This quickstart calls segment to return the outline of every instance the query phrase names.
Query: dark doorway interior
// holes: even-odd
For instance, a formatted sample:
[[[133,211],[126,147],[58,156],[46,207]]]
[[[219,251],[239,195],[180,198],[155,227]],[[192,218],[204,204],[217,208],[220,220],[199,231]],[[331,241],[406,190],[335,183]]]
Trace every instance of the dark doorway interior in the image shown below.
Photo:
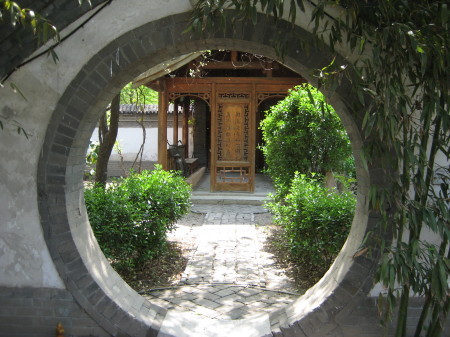
[[[265,100],[260,103],[257,110],[256,115],[256,136],[255,165],[255,173],[263,173],[266,165],[263,153],[260,147],[264,142],[262,135],[262,131],[260,128],[261,121],[265,118],[266,114],[272,105],[276,105],[283,97],[273,97]]]
[[[195,99],[194,108],[194,147],[193,156],[198,159],[199,166],[202,167],[210,168],[211,129],[211,114],[209,106],[206,102],[200,99]]]

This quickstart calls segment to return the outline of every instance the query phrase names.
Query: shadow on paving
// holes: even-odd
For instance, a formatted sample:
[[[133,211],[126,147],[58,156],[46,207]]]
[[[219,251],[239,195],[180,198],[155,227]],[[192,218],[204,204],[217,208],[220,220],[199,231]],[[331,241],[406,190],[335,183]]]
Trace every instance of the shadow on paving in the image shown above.
[[[261,206],[251,205],[226,205],[196,204],[192,212],[179,221],[176,230],[169,234],[168,240],[183,246],[188,261],[186,268],[177,280],[173,282],[172,286],[140,292],[142,295],[153,303],[172,311],[195,314],[210,319],[242,320],[253,317],[258,314],[269,314],[284,308],[300,296],[293,284],[285,275],[285,270],[281,269],[275,261],[273,255],[263,249],[270,233],[271,217]]]

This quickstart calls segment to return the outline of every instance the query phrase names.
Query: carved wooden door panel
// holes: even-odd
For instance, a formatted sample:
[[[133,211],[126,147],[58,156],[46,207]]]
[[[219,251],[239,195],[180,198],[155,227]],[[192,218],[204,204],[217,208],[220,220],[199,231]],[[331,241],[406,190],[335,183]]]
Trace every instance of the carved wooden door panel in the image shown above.
[[[253,191],[254,173],[254,158],[253,151],[254,135],[252,122],[253,118],[252,93],[251,89],[246,86],[233,86],[233,88],[228,88],[221,86],[216,95],[216,99],[214,112],[213,125],[212,163],[211,186],[213,191]],[[229,89],[230,91],[223,92],[225,89]]]

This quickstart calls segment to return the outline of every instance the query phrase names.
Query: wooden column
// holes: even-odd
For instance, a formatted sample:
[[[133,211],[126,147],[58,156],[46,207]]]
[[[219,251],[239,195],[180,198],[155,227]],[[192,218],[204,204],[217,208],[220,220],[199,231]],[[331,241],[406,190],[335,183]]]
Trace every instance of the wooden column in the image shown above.
[[[250,102],[251,107],[250,108],[250,116],[249,131],[248,129],[249,135],[249,150],[250,170],[249,174],[250,180],[250,192],[254,192],[255,178],[255,157],[256,145],[255,141],[256,135],[256,111],[258,108],[257,98],[256,87],[255,83],[252,83],[252,98]]]
[[[235,63],[236,62],[238,61],[238,52],[236,51],[231,51],[231,62]]]
[[[178,104],[178,99],[175,99],[174,103],[173,120],[173,145],[177,145],[178,143]]]
[[[183,107],[183,122],[182,137],[182,141],[185,146],[185,158],[188,158],[189,154],[189,122],[190,108],[189,110],[190,104],[190,100],[188,96],[186,96],[185,98],[184,96]]]
[[[213,192],[216,190],[216,171],[217,149],[217,140],[216,136],[217,128],[216,95],[217,95],[216,90],[216,83],[213,82],[211,85],[211,89],[210,108],[211,113],[210,140],[211,138],[210,144],[211,148],[210,149],[210,191]]]
[[[168,100],[167,93],[165,89],[165,85],[163,85],[162,89],[159,93],[158,100],[158,164],[162,165],[163,169],[168,169],[167,155],[167,112]]]

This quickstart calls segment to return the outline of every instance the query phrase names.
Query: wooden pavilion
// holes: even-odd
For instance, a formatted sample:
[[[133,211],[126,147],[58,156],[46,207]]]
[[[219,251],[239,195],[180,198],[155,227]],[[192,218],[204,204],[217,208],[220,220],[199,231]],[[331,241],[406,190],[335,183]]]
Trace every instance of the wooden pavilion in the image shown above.
[[[202,143],[206,144],[205,152],[208,159],[205,165],[209,168],[211,180],[210,185],[211,191],[242,191],[253,192],[255,171],[263,166],[262,154],[257,151],[257,144],[261,142],[261,136],[257,126],[268,108],[287,95],[289,89],[306,81],[297,74],[275,61],[256,55],[234,51],[210,51],[205,53],[196,53],[180,57],[162,65],[159,69],[152,69],[140,76],[134,81],[134,85],[145,85],[159,92],[158,125],[158,162],[166,169],[171,168],[170,142],[173,146],[179,144],[178,128],[174,127],[172,140],[167,140],[167,112],[169,103],[173,103],[176,111],[182,110],[182,134],[181,141],[184,147],[184,157],[188,157],[189,149],[189,122],[192,118],[192,102],[198,111],[203,104],[202,115],[206,132],[199,131],[203,138]],[[178,113],[173,113],[173,126],[179,125]],[[197,160],[189,157],[188,162],[192,163]]]

